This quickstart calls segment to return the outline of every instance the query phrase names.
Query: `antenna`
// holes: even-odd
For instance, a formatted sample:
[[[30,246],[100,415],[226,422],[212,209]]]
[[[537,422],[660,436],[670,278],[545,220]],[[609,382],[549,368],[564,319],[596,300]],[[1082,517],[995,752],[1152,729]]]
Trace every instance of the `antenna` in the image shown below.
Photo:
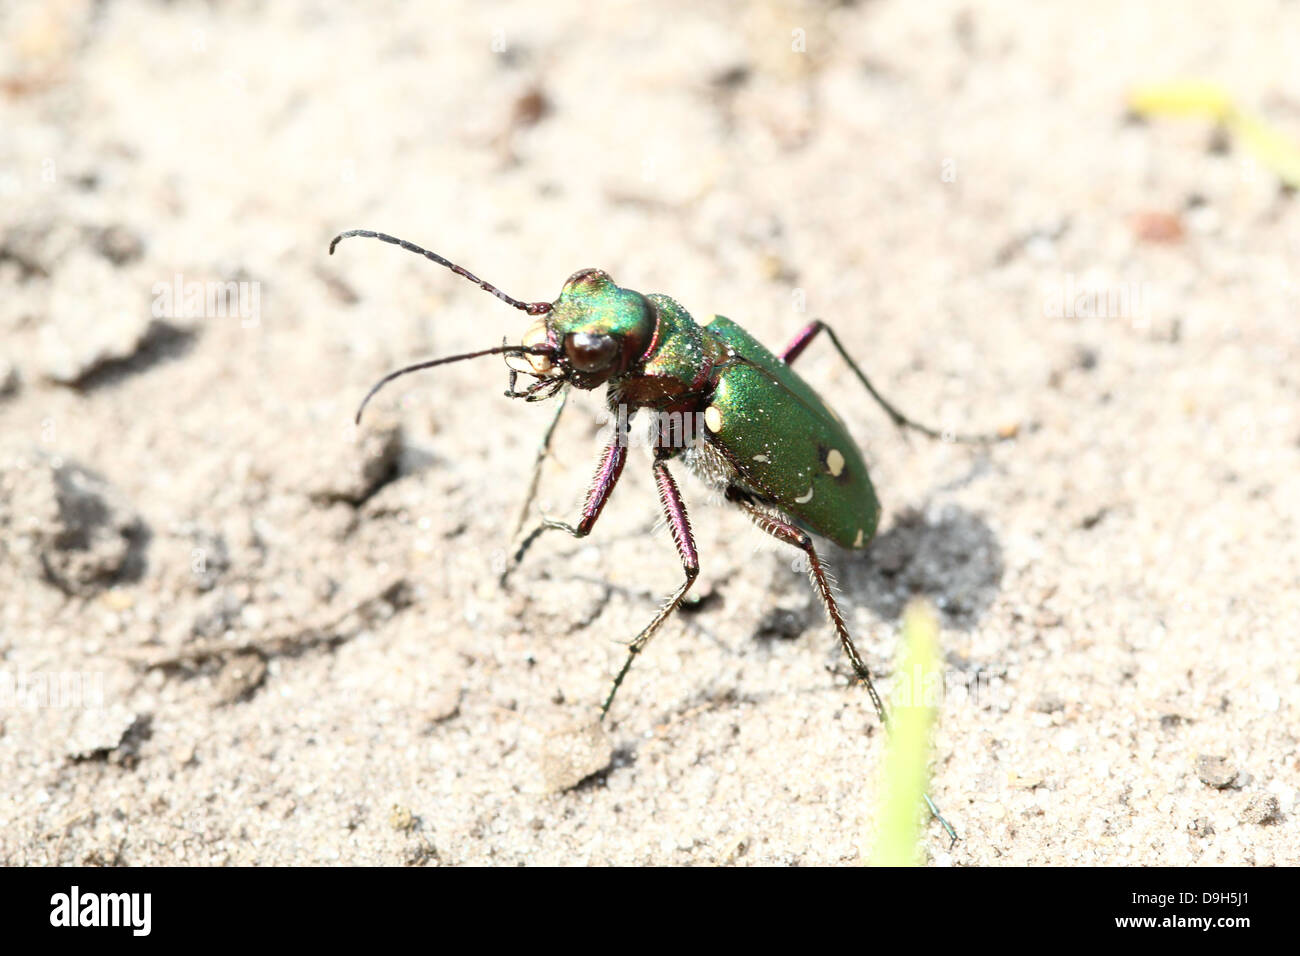
[[[510,305],[530,315],[539,315],[549,313],[552,304],[545,302],[526,303],[510,296],[456,264],[428,250],[402,239],[386,234],[369,230],[357,229],[343,232],[335,237],[329,244],[329,254],[333,255],[336,245],[343,239],[356,236],[377,239],[400,247],[444,266]]]

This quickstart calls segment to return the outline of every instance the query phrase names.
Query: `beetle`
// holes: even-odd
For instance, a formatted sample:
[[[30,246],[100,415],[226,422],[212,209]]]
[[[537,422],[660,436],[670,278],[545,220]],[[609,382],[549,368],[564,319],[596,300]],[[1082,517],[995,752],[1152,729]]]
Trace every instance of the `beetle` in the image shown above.
[[[812,582],[856,678],[865,686],[880,720],[888,728],[888,716],[871,675],[851,637],[812,539],[814,532],[849,550],[865,549],[877,531],[881,509],[862,454],[839,416],[791,366],[819,335],[824,335],[896,426],[944,440],[985,443],[1013,437],[1014,428],[992,436],[940,433],[905,416],[877,391],[828,324],[816,319],[803,328],[780,354],[774,354],[731,319],[718,315],[702,326],[673,298],[619,287],[606,272],[592,268],[573,273],[553,302],[522,302],[437,254],[389,234],[356,228],[333,238],[329,253],[346,237],[374,238],[422,256],[449,269],[534,319],[519,342],[412,364],[383,376],[366,394],[355,416],[358,425],[367,404],[380,389],[399,376],[449,363],[491,355],[503,355],[510,370],[508,396],[534,402],[561,396],[542,440],[514,536],[518,538],[532,506],[543,464],[570,389],[606,388],[606,405],[618,424],[606,445],[576,524],[544,516],[520,542],[502,574],[503,585],[539,536],[554,529],[582,539],[592,531],[626,464],[631,419],[639,410],[652,413],[653,476],[666,521],[683,568],[684,580],[627,648],[627,656],[600,708],[603,720],[633,663],[668,617],[679,608],[700,573],[690,522],[669,463],[678,458],[768,534],[804,552]],[[926,803],[955,841],[956,835],[927,795]],[[521,373],[534,381],[518,389]]]

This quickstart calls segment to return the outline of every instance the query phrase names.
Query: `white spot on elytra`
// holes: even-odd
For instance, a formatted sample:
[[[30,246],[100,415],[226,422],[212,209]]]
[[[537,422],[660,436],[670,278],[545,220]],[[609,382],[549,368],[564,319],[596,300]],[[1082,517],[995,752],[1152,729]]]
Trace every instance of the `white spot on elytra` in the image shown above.
[[[830,474],[834,477],[838,477],[843,471],[845,464],[845,460],[842,454],[836,449],[832,449],[828,452],[827,459],[827,467]]]
[[[719,409],[715,406],[710,405],[706,409],[704,415],[706,427],[712,432],[716,433],[720,431],[722,427],[722,415]]]
[[[759,454],[754,456],[752,460],[762,463],[768,463],[770,460],[768,456],[764,454]]]
[[[802,504],[807,503],[813,499],[814,489],[811,485],[806,494],[800,497],[794,499],[796,503]]]
[[[855,548],[859,548],[863,546],[864,538],[864,530],[859,527],[853,546]]]

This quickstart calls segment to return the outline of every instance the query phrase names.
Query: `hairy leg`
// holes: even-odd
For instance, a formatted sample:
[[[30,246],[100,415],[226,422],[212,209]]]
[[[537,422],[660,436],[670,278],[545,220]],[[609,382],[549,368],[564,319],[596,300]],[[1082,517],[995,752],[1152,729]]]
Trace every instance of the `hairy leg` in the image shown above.
[[[594,525],[618,481],[626,461],[628,446],[625,429],[615,432],[605,450],[588,492],[581,516],[576,526],[546,517],[524,537],[502,573],[499,581],[504,588],[509,577],[538,537],[549,530],[562,530],[575,537],[585,537]]]
[[[615,678],[601,709],[602,720],[608,712],[615,695],[634,661],[667,618],[677,609],[698,576],[699,567],[698,558],[688,517],[677,486],[663,458],[657,458],[654,464],[654,475],[662,507],[683,567],[685,580],[661,608],[654,618],[628,646],[628,657]]]
[[[873,398],[899,428],[909,428],[934,439],[969,444],[989,444],[1013,438],[1016,432],[1014,428],[991,434],[960,434],[936,429],[917,422],[904,415],[878,392],[858,365],[848,353],[832,328],[821,320],[814,320],[797,334],[779,357],[788,364],[793,364],[818,334],[824,331],[830,338],[834,347]]]
[[[808,558],[810,578],[827,613],[834,626],[842,648],[856,677],[865,685],[882,725],[889,731],[888,716],[869,670],[852,640],[810,536],[804,531],[778,515],[768,512],[749,501],[743,492],[729,492],[728,498],[743,507],[759,528],[778,539],[801,549]],[[942,815],[928,794],[924,794],[924,798],[933,816],[938,820],[955,844],[957,833]]]

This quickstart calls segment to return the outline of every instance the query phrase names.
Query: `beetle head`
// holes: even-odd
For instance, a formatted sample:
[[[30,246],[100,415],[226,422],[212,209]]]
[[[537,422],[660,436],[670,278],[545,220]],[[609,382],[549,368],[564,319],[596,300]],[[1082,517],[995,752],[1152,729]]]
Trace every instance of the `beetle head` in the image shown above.
[[[511,366],[540,377],[562,377],[578,388],[591,389],[623,374],[644,354],[654,335],[656,320],[653,305],[640,293],[618,287],[604,271],[588,268],[572,275],[548,312],[538,318],[522,337],[524,347],[549,347],[549,354],[531,354],[512,357]]]

